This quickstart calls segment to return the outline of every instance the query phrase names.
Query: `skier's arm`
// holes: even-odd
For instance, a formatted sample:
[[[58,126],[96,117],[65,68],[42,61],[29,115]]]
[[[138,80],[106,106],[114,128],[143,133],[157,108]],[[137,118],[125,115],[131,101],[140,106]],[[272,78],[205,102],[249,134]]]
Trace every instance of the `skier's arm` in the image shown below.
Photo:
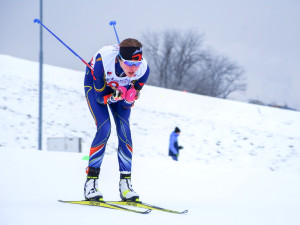
[[[174,146],[178,153],[179,149],[178,141],[175,141],[174,144]]]
[[[139,79],[134,82],[134,87],[137,91],[138,92],[142,89],[144,85],[147,81],[150,73],[150,69],[148,65],[147,68],[147,69],[144,75]]]
[[[183,147],[178,145],[178,141],[177,140],[174,144],[177,151],[178,153],[179,151],[179,150],[183,149]]]
[[[94,88],[96,97],[96,101],[101,104],[109,104],[109,103],[117,101],[116,95],[114,98],[114,93],[111,93],[111,91],[106,85],[104,69],[102,61],[102,56],[101,58],[100,52],[96,57],[95,61],[93,79]]]
[[[140,96],[140,91],[143,87],[147,81],[150,73],[150,69],[148,65],[147,68],[147,69],[144,75],[139,79],[133,82],[133,87],[129,89],[128,94],[132,92],[131,91],[135,93],[135,94],[134,98],[132,98],[128,101],[126,102],[129,103],[133,106],[134,101],[138,99]],[[127,98],[126,100],[128,100]]]
[[[134,81],[133,84],[133,86],[128,90],[127,91],[125,99],[124,106],[125,108],[129,108],[133,107],[135,100],[137,100],[138,99],[140,95],[139,93],[140,91],[143,87],[145,83],[146,83],[149,76],[150,70],[149,66],[148,66],[146,71],[144,75],[139,79]]]

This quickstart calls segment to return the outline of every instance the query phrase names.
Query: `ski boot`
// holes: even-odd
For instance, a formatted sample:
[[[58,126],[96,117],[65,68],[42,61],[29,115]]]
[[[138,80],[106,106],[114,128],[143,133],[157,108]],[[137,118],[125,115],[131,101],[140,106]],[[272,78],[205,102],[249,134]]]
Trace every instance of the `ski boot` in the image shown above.
[[[133,190],[131,182],[131,173],[129,172],[121,172],[120,177],[119,188],[120,196],[123,201],[139,201],[139,194],[138,194]]]
[[[89,167],[87,170],[88,176],[87,174],[87,179],[84,186],[84,196],[86,200],[91,200],[98,201],[103,200],[103,196],[101,192],[98,189],[98,178],[100,170],[100,168],[97,169],[92,167]]]

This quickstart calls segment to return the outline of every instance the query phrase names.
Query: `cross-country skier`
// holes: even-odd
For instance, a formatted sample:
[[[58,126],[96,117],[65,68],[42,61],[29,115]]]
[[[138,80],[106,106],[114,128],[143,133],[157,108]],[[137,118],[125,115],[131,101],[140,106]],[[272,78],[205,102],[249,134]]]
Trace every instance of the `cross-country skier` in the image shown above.
[[[94,70],[93,72],[87,66],[84,84],[86,98],[88,105],[97,127],[97,131],[91,145],[89,161],[87,169],[87,178],[84,188],[84,195],[86,200],[98,200],[103,198],[102,194],[98,189],[98,180],[100,169],[104,155],[106,146],[111,130],[111,123],[108,108],[110,109],[115,123],[118,137],[118,158],[120,175],[119,192],[122,200],[137,200],[140,196],[132,189],[131,178],[131,169],[133,148],[129,121],[131,110],[139,95],[139,93],[148,78],[150,70],[146,60],[142,56],[142,44],[136,39],[129,38],[124,40],[118,45],[111,45],[103,47],[95,54],[90,63]]]
[[[173,160],[178,161],[179,151],[181,149],[183,149],[183,147],[178,145],[178,137],[180,133],[180,129],[177,127],[175,127],[175,130],[171,133],[169,141],[169,156],[171,156]]]

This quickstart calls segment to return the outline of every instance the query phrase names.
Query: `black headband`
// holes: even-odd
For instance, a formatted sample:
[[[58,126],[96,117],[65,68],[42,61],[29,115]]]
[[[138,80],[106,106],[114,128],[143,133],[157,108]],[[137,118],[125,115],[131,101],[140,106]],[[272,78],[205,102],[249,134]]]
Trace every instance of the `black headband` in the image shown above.
[[[123,59],[128,60],[136,60],[141,61],[142,59],[142,47],[120,47],[119,53]]]

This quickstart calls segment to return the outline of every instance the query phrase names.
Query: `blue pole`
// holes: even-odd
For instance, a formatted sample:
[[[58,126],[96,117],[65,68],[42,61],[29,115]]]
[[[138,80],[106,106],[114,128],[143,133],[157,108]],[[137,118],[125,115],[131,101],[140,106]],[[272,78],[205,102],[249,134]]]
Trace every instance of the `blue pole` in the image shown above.
[[[116,23],[116,21],[110,21],[110,25],[113,26],[115,33],[118,43],[119,45],[120,43],[119,38],[115,27]]]
[[[95,70],[84,60],[74,51],[59,38],[50,30],[41,22],[42,21],[38,19],[34,19],[34,23],[37,23],[41,25],[41,30],[43,26],[48,32],[49,32],[59,41],[67,48],[76,56],[87,66],[92,70]]]

